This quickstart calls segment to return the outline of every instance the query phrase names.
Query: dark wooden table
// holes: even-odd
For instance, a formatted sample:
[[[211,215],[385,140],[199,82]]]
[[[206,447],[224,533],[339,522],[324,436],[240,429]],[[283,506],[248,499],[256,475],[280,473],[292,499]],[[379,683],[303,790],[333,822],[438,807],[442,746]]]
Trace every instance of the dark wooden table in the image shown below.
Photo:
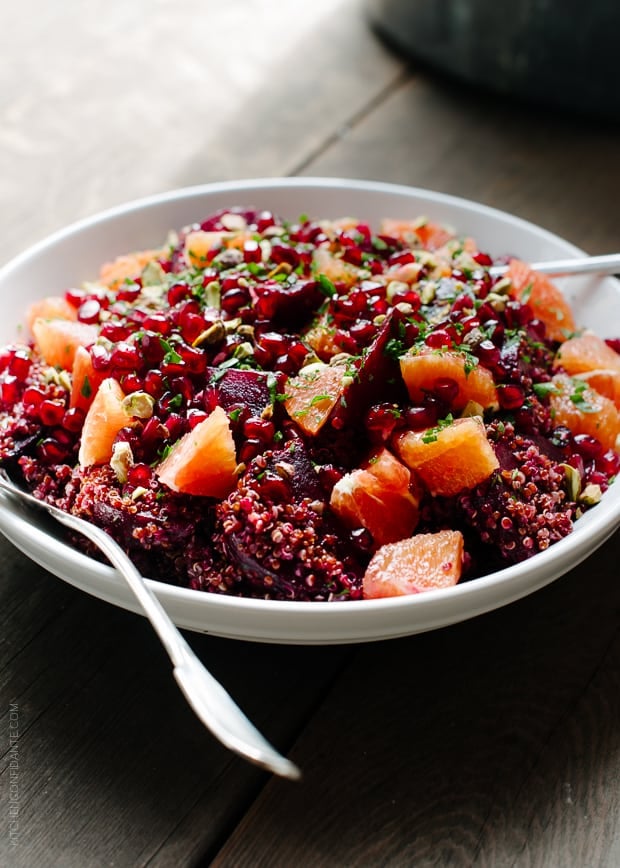
[[[355,866],[466,865],[617,866],[620,862],[620,538],[617,534],[588,561],[546,589],[507,608],[434,633],[378,644],[325,647],[262,646],[192,635],[191,644],[270,739],[305,770],[302,784],[278,781],[226,752],[200,726],[176,689],[167,660],[145,620],[89,597],[45,573],[5,542],[1,542],[0,864],[10,866]],[[350,176],[408,183],[470,197],[533,220],[596,253],[619,249],[620,131],[611,124],[514,104],[437,78],[391,54],[369,31],[358,0],[289,4],[260,0],[224,4],[140,2],[120,5],[99,0],[59,7],[35,0],[25,8],[0,11],[2,107],[0,131],[0,252],[2,260],[70,220],[139,195],[215,179],[290,174]]]

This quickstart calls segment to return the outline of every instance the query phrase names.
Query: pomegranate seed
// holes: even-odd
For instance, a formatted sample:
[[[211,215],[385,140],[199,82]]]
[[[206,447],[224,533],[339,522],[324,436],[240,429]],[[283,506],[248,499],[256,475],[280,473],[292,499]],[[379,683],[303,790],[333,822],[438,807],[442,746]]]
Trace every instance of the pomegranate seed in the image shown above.
[[[578,434],[574,436],[575,446],[577,450],[585,459],[590,460],[595,459],[602,455],[603,451],[603,448],[599,440],[587,434]]]
[[[607,474],[607,476],[612,476],[617,474],[620,468],[620,456],[612,448],[596,458],[596,465],[597,469]]]
[[[533,318],[532,309],[526,304],[524,305],[516,301],[510,301],[506,304],[505,313],[506,320],[509,328],[518,328],[527,325]]]
[[[399,423],[401,422],[402,414],[397,404],[389,403],[386,402],[375,405],[368,410],[365,420],[365,426],[374,442],[387,442]]]
[[[148,332],[142,335],[140,342],[140,350],[145,361],[150,365],[156,365],[160,363],[166,352],[165,344],[159,335],[152,332]]]
[[[139,367],[140,357],[138,349],[135,345],[124,342],[120,342],[115,345],[110,354],[110,366],[114,369],[115,373],[134,370]]]
[[[436,397],[447,404],[451,404],[456,398],[459,393],[459,387],[457,382],[451,378],[447,377],[440,377],[435,379],[433,391]]]
[[[117,290],[116,298],[121,301],[134,302],[138,297],[143,289],[139,283],[132,283],[130,284],[124,284]]]
[[[181,395],[186,402],[190,402],[192,400],[194,393],[194,388],[190,379],[184,375],[179,377],[174,377],[170,383],[171,392],[176,395]]]
[[[436,404],[431,404],[430,402],[424,405],[408,407],[405,411],[404,416],[404,420],[407,427],[413,430],[420,430],[432,427],[436,424],[439,417],[439,410]]]
[[[144,382],[141,377],[134,373],[130,373],[123,376],[120,381],[122,388],[125,393],[132,393],[138,391],[142,391],[144,388]]]
[[[83,426],[85,415],[84,411],[80,407],[75,407],[67,410],[63,415],[61,424],[68,432],[76,433],[80,432]]]
[[[108,321],[101,326],[100,335],[115,343],[117,342],[126,340],[129,336],[131,332],[129,328],[116,321]]]
[[[109,369],[110,363],[110,355],[107,350],[103,346],[95,344],[89,350],[93,367],[95,371],[105,372]]]
[[[617,353],[620,354],[620,338],[609,338],[605,340],[606,344]]]
[[[326,495],[330,495],[333,488],[340,480],[343,476],[342,472],[331,464],[326,464],[319,467],[318,472],[319,481]]]
[[[64,462],[68,456],[68,449],[53,438],[45,438],[38,446],[38,453],[41,460],[48,465],[58,464]]]
[[[29,352],[25,349],[18,349],[13,353],[8,365],[8,372],[16,377],[20,382],[24,382],[28,376],[32,364]]]
[[[187,299],[191,294],[191,289],[187,284],[181,283],[173,284],[168,290],[167,295],[168,304],[172,307]]]
[[[230,315],[234,315],[240,308],[248,303],[249,299],[249,295],[245,289],[239,288],[235,288],[224,293],[221,297],[221,307],[223,311]]]
[[[22,398],[24,405],[34,407],[38,407],[45,398],[45,393],[40,389],[31,386],[25,389]]]
[[[0,384],[0,400],[5,403],[11,405],[15,404],[19,399],[19,395],[20,391],[19,386],[19,380],[14,375],[6,374],[3,380]]]
[[[477,356],[482,364],[486,366],[495,366],[499,364],[501,357],[500,351],[491,340],[485,339],[478,344],[475,351]]]
[[[446,347],[450,347],[452,343],[452,339],[449,333],[444,329],[438,329],[428,334],[425,340],[427,346],[437,349]]]
[[[136,487],[140,486],[144,487],[148,487],[152,479],[152,470],[147,464],[141,463],[136,463],[128,469],[127,480],[130,485]]]
[[[198,409],[190,409],[187,414],[187,422],[188,420],[190,431],[194,428],[199,424],[208,418],[209,414],[202,410]]]
[[[262,259],[262,251],[257,241],[253,240],[244,241],[243,250],[244,261],[247,263],[260,263]]]
[[[247,464],[261,452],[263,448],[261,441],[255,438],[251,438],[244,441],[239,450],[238,457],[240,462]]]
[[[204,332],[206,325],[206,320],[200,315],[189,312],[185,314],[181,317],[179,317],[178,326],[183,336],[184,340],[190,344]]]
[[[167,317],[164,314],[155,313],[145,316],[142,324],[144,328],[163,336],[165,336],[169,334],[171,330],[171,324]]]
[[[144,378],[144,388],[146,392],[156,399],[158,399],[163,393],[165,389],[164,382],[164,374],[159,370],[152,370],[147,372]]]
[[[500,405],[503,409],[510,410],[516,409],[522,406],[525,398],[523,390],[519,386],[512,384],[508,384],[506,385],[500,385],[497,387],[498,397]]]
[[[472,259],[479,265],[489,267],[493,265],[493,261],[489,255],[481,252],[478,252],[472,255]]]
[[[256,417],[249,417],[243,424],[243,436],[249,439],[255,439],[266,445],[272,442],[275,431],[275,427],[272,421]]]
[[[66,301],[73,307],[77,309],[80,307],[85,298],[86,294],[84,290],[77,288],[71,288],[66,290],[64,296]]]
[[[181,438],[185,434],[188,429],[187,419],[177,413],[171,413],[167,418],[165,422],[165,427],[167,430],[169,439],[173,442]]]
[[[496,319],[485,320],[484,328],[489,338],[496,346],[500,346],[502,344],[504,337],[504,326]]]
[[[78,319],[82,322],[89,324],[93,324],[99,322],[101,311],[101,304],[97,299],[89,298],[82,303],[78,309]]]
[[[61,402],[48,399],[44,399],[40,404],[38,408],[40,418],[43,424],[47,426],[52,427],[60,425],[65,414],[65,405]]]

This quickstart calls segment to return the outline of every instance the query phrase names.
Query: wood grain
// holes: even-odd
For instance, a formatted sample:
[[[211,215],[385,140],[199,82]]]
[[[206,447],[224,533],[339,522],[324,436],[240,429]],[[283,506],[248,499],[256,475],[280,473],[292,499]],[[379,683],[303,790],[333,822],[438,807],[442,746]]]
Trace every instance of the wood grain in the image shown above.
[[[602,855],[610,861],[620,842],[617,774],[608,770],[618,752],[618,672],[620,587],[616,578],[620,541],[617,537],[591,558],[587,577],[579,569],[541,592],[504,610],[431,634],[360,648],[291,753],[307,772],[304,787],[288,792],[280,782],[271,781],[211,865],[290,865],[301,852],[304,866],[497,865],[602,864],[583,860],[584,854]],[[327,779],[325,768],[335,770]]]
[[[303,170],[308,174],[343,175],[404,183],[470,198],[508,211],[535,222],[594,253],[615,251],[619,244],[616,204],[620,197],[620,138],[618,130],[604,123],[558,115],[471,90],[440,79],[418,75],[390,94],[383,103]]]

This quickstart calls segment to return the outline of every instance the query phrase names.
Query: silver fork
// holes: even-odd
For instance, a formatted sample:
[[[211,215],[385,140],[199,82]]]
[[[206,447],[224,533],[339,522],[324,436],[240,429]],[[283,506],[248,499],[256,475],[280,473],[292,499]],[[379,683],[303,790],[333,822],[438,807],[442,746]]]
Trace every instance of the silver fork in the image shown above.
[[[297,766],[276,751],[257,730],[221,685],[206,669],[187,643],[130,559],[120,547],[105,531],[86,521],[39,500],[16,485],[7,474],[5,469],[0,467],[0,488],[9,498],[46,511],[59,522],[91,540],[104,554],[127,582],[159,637],[174,666],[173,674],[188,702],[201,721],[224,746],[252,762],[280,776],[294,780],[299,779],[301,774]]]

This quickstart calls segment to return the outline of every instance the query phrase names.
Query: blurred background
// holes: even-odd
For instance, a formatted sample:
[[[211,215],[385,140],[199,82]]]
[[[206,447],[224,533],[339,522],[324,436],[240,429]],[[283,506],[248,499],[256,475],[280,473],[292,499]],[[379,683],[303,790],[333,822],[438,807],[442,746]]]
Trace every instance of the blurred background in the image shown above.
[[[593,93],[617,106],[620,90],[614,56],[605,50],[611,37],[612,4],[592,3],[578,15],[574,1],[530,0],[510,4],[510,14],[492,0],[313,0],[312,4],[279,0],[66,0],[61,5],[32,0],[27,4],[0,5],[0,261],[54,229],[113,204],[176,187],[230,178],[307,173],[368,177],[433,187],[514,210],[560,232],[557,216],[573,199],[566,186],[578,183],[585,208],[595,207],[600,194],[601,177],[574,179],[570,166],[578,148],[594,143],[601,159],[617,164],[617,147],[603,120],[583,116],[582,109],[594,106]],[[555,199],[528,212],[518,188],[536,186],[536,171],[551,173]],[[582,214],[575,212],[573,241],[599,245]],[[528,113],[506,93],[547,100],[541,112]],[[490,160],[484,183],[478,176],[479,160]],[[560,120],[553,117],[557,103],[572,107]],[[491,84],[505,95],[491,97],[479,84]],[[620,194],[617,171],[605,181]],[[390,136],[390,159],[386,158],[386,136]],[[607,90],[600,84],[609,68]]]

